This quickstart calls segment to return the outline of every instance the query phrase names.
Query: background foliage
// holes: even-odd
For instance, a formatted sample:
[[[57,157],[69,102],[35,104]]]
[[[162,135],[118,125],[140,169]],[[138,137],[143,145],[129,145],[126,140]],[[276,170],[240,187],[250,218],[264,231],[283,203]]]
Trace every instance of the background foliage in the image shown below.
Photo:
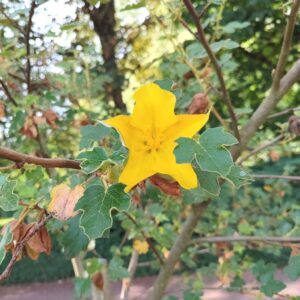
[[[173,90],[177,97],[177,113],[183,113],[188,110],[195,94],[205,93],[224,120],[223,124],[213,115],[208,126],[212,128],[231,124],[225,105],[221,100],[216,76],[204,50],[191,33],[182,26],[181,19],[194,29],[192,20],[180,1],[135,1],[132,5],[125,1],[71,1],[38,0],[32,20],[30,41],[25,39],[32,7],[29,1],[3,1],[0,5],[0,137],[1,145],[22,152],[44,157],[78,158],[84,172],[64,169],[45,169],[37,166],[27,165],[1,172],[0,191],[5,177],[16,184],[15,189],[9,188],[10,199],[16,194],[26,204],[37,203],[45,209],[49,203],[53,187],[65,182],[72,187],[84,183],[87,187],[97,185],[100,191],[97,197],[106,197],[98,177],[87,182],[88,175],[104,169],[107,182],[115,182],[126,153],[116,132],[95,124],[100,120],[133,108],[132,93],[141,84],[157,80],[160,85]],[[299,187],[298,182],[273,179],[258,180],[237,190],[228,182],[223,184],[219,193],[218,176],[229,176],[229,169],[223,174],[209,166],[200,166],[199,177],[214,176],[215,185],[195,191],[183,191],[182,198],[169,195],[149,182],[132,196],[132,204],[128,211],[134,222],[124,213],[113,213],[114,221],[111,229],[105,224],[100,234],[98,230],[103,221],[96,222],[97,232],[91,230],[89,236],[96,241],[94,246],[90,244],[79,224],[79,216],[64,222],[56,220],[49,223],[48,229],[55,240],[51,258],[42,255],[36,263],[27,259],[18,263],[8,283],[25,281],[20,270],[29,268],[36,270],[28,280],[48,280],[71,275],[70,258],[83,252],[89,274],[93,275],[99,263],[95,258],[101,257],[109,260],[109,275],[116,280],[128,276],[127,267],[135,240],[144,240],[145,236],[149,237],[162,256],[166,256],[174,241],[179,228],[189,212],[189,204],[199,202],[199,195],[208,194],[213,198],[195,232],[194,237],[246,235],[298,237],[300,224]],[[270,86],[272,71],[276,66],[289,6],[289,2],[268,0],[208,1],[192,1],[199,11],[207,7],[201,21],[224,72],[226,84],[233,102],[240,126],[246,123],[253,112],[261,102]],[[296,246],[287,244],[274,246],[267,243],[216,243],[192,245],[182,256],[178,271],[185,274],[188,282],[191,273],[197,273],[197,280],[193,283],[196,293],[203,288],[203,275],[209,271],[215,274],[227,288],[244,289],[243,272],[251,270],[259,281],[261,292],[269,296],[278,293],[285,286],[273,276],[276,269],[286,267],[285,272],[291,280],[300,276],[299,268],[293,270],[294,260],[299,258]],[[289,113],[276,118],[271,118],[261,127],[244,152],[244,156],[257,146],[281,134],[283,138],[278,143],[243,162],[243,166],[249,174],[297,175],[300,171],[299,138],[293,138],[287,133]],[[138,274],[156,274],[160,266],[153,251],[147,249],[145,254],[140,253],[140,261],[148,266],[138,269]],[[300,97],[299,84],[296,84],[275,109],[279,111],[296,106]],[[300,27],[296,25],[293,46],[289,56],[288,67],[300,56]],[[0,214],[3,226],[12,217],[20,216],[22,207],[8,208],[0,205]],[[180,141],[177,156],[177,160],[186,161],[187,148],[179,149],[186,141]],[[90,207],[90,197],[78,203],[77,209],[83,209],[85,204]],[[58,5],[65,12],[57,14],[49,8]],[[200,162],[210,163],[202,159],[204,149],[197,148]],[[36,212],[27,216],[27,223],[36,220]],[[213,129],[208,129],[200,138],[210,137]],[[0,167],[6,167],[12,163],[0,159]],[[128,203],[119,210],[126,210],[130,199],[123,195]],[[45,270],[46,277],[41,276],[39,268]],[[103,233],[110,238],[99,238]],[[227,145],[236,143],[230,139]]]

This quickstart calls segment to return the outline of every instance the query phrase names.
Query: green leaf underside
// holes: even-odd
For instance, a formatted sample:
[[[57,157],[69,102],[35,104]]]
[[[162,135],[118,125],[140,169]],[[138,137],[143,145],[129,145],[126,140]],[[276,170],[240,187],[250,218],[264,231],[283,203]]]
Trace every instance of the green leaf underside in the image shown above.
[[[103,125],[102,123],[95,125],[89,125],[81,127],[80,131],[81,131],[80,149],[88,148],[92,146],[93,142],[98,141],[104,138],[110,132],[110,128]]]
[[[0,175],[0,208],[5,211],[13,211],[17,209],[18,207],[18,203],[19,199],[17,195],[13,193],[14,189],[16,185],[16,181],[8,181],[6,177],[7,176]]]
[[[10,225],[9,225],[5,227],[4,233],[0,241],[0,265],[1,265],[6,255],[5,245],[6,245],[11,242],[12,238],[12,235]]]
[[[80,153],[78,157],[76,157],[80,160],[83,160],[80,165],[82,169],[85,173],[89,174],[94,172],[103,166],[103,165],[109,158],[107,154],[103,148],[97,147],[96,148]]]
[[[113,222],[111,214],[112,210],[125,211],[129,209],[130,203],[130,196],[124,192],[124,184],[117,184],[110,186],[107,190],[100,184],[92,185],[87,188],[83,196],[76,205],[76,209],[83,211],[80,220],[80,225],[84,230],[85,234],[91,239],[99,238],[103,236],[104,232],[111,227]]]

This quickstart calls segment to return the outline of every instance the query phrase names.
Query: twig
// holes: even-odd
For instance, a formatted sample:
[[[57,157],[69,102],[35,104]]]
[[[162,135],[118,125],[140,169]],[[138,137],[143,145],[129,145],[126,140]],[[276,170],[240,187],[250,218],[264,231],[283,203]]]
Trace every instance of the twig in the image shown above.
[[[241,132],[242,138],[238,146],[233,147],[231,152],[234,159],[236,159],[247,144],[255,134],[260,126],[265,122],[270,112],[274,109],[277,104],[296,82],[299,81],[300,75],[300,58],[280,81],[278,89],[273,82],[269,93],[262,102],[251,117],[247,124],[242,128]],[[294,21],[294,13],[291,12],[286,28],[290,28]],[[300,4],[300,0],[295,0],[293,5],[292,10],[298,11]],[[286,29],[284,34],[289,34]],[[283,43],[288,39],[284,38]]]
[[[217,236],[213,237],[202,237],[193,239],[190,243],[190,244],[209,243],[230,242],[258,242],[256,241],[262,242],[266,242],[287,243],[300,243],[300,238],[298,237],[280,237],[260,236],[226,236],[224,237],[220,236]]]
[[[274,90],[279,88],[280,81],[286,65],[289,53],[291,47],[294,30],[297,18],[297,14],[300,6],[300,0],[294,0],[293,3],[287,25],[285,29],[285,31],[282,45],[277,66],[274,73],[273,80],[273,86]]]
[[[296,181],[300,181],[300,176],[292,176],[280,175],[276,175],[260,174],[252,174],[250,175],[254,178],[261,179],[280,179],[294,181],[294,180]]]
[[[25,154],[9,149],[4,147],[0,147],[0,158],[6,159],[18,163],[26,164],[24,163],[39,165],[46,168],[61,168],[80,169],[80,162],[75,160],[64,159],[56,158],[57,159],[51,158],[42,158]]]
[[[211,1],[208,1],[201,11],[198,15],[198,18],[201,19],[206,13],[208,9],[211,4]]]
[[[13,268],[27,241],[28,241],[46,224],[52,217],[52,215],[47,215],[46,217],[39,222],[34,225],[28,232],[24,238],[19,242],[18,242],[14,251],[11,259],[5,269],[0,276],[0,282],[8,278]]]
[[[31,5],[29,13],[28,21],[26,29],[25,39],[26,53],[27,60],[26,61],[26,77],[27,89],[29,95],[31,92],[31,64],[30,57],[31,53],[30,42],[30,38],[32,27],[32,21],[34,13],[36,7],[36,3],[35,0],[31,1]]]
[[[180,256],[183,252],[188,246],[191,240],[192,234],[195,228],[198,223],[201,216],[207,207],[210,201],[208,201],[193,206],[193,210],[182,227],[181,231],[172,247],[167,259],[165,263],[160,270],[159,274],[156,279],[153,288],[150,289],[146,295],[146,299],[156,300],[160,300],[169,281],[174,270],[176,264]]]
[[[280,117],[284,115],[292,113],[290,114],[294,114],[293,113],[300,110],[300,106],[293,108],[289,108],[280,112],[269,115],[268,118],[269,119]]]
[[[228,109],[232,122],[234,133],[237,139],[240,140],[240,134],[238,128],[236,116],[234,111],[228,91],[227,91],[222,71],[220,66],[215,55],[210,46],[207,40],[198,15],[191,1],[189,0],[183,0],[186,7],[190,13],[193,19],[196,26],[198,35],[198,39],[201,43],[206,51],[208,56],[212,63],[216,72],[221,88],[223,96],[223,99]]]
[[[120,300],[128,300],[129,298],[129,293],[132,281],[138,265],[138,259],[139,255],[137,251],[133,249],[131,257],[129,264],[128,270],[129,274],[129,277],[122,280],[122,287],[120,295]]]
[[[0,83],[2,87],[4,92],[8,99],[14,106],[18,106],[18,105],[16,101],[10,92],[4,81],[0,79]]]
[[[266,143],[264,143],[260,145],[256,148],[250,152],[246,155],[242,157],[241,157],[235,162],[238,164],[240,164],[245,161],[250,157],[267,148],[273,145],[282,140],[285,136],[284,132],[275,138]]]
[[[7,166],[4,166],[0,167],[0,171],[4,171],[8,170],[17,169],[18,167],[19,166],[15,163]]]
[[[5,7],[4,9],[3,5],[0,5],[0,12],[4,15],[7,20],[9,20],[22,35],[25,35],[25,33],[24,29],[20,26],[19,26],[18,22],[13,19],[5,12]]]
[[[161,265],[164,265],[164,261],[160,254],[155,247],[151,240],[145,233],[143,230],[140,230],[140,231],[143,236],[145,240],[148,244],[150,248],[153,252],[159,261]],[[129,213],[125,212],[123,212],[130,221],[138,228],[140,228],[139,224],[136,221]]]

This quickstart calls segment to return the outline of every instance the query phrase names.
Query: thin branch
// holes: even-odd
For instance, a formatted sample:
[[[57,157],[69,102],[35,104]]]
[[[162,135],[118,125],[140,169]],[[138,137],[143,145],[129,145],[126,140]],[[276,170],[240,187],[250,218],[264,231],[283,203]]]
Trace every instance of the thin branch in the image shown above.
[[[275,91],[271,89],[269,94],[259,106],[252,116],[248,122],[241,131],[241,140],[238,146],[232,148],[232,156],[236,159],[247,144],[250,140],[255,134],[260,126],[265,122],[270,112],[274,109],[277,104],[282,98],[289,90],[295,82],[296,83],[300,78],[300,58],[283,78],[280,82],[280,89]]]
[[[21,26],[19,26],[18,22],[11,18],[5,11],[5,9],[1,3],[0,8],[0,12],[4,15],[6,19],[10,21],[21,34],[24,35],[26,34],[24,30]]]
[[[269,115],[268,118],[269,119],[280,117],[287,114],[291,114],[295,113],[295,112],[300,110],[300,106],[293,108],[289,108],[280,112]]]
[[[128,300],[129,298],[129,293],[132,281],[138,265],[138,259],[139,255],[137,251],[133,249],[128,269],[129,277],[122,280],[122,286],[120,296],[120,300]]]
[[[300,238],[298,237],[280,237],[260,236],[226,236],[224,237],[220,236],[216,236],[214,237],[202,237],[193,239],[190,243],[190,244],[209,243],[230,242],[267,242],[286,243],[300,243]]]
[[[273,85],[274,89],[278,89],[279,87],[280,81],[284,72],[292,42],[293,35],[296,22],[297,18],[297,14],[300,6],[300,0],[294,0],[292,5],[290,14],[285,31],[282,45],[277,66],[274,73],[273,80]]]
[[[199,20],[200,19],[205,15],[208,10],[210,5],[211,5],[211,1],[208,1],[201,11],[198,15]]]
[[[198,15],[191,1],[189,0],[183,0],[184,3],[194,21],[196,27],[198,35],[198,39],[201,43],[206,51],[213,65],[220,83],[221,88],[223,96],[223,99],[228,109],[230,116],[232,120],[232,124],[235,135],[238,140],[240,140],[240,134],[238,129],[237,120],[232,104],[229,94],[226,87],[225,82],[221,68],[214,53],[211,48],[207,40]]]
[[[300,176],[292,176],[280,175],[276,175],[260,174],[252,174],[250,175],[254,178],[261,179],[280,179],[294,181],[300,181]]]
[[[271,140],[266,143],[264,143],[260,145],[256,148],[248,153],[248,154],[244,156],[239,158],[236,162],[238,164],[240,164],[245,161],[252,156],[271,146],[272,146],[283,139],[284,139],[285,135],[286,134],[282,133],[275,138]]]
[[[14,106],[18,106],[17,102],[16,101],[10,92],[7,86],[4,81],[0,79],[0,84],[2,87],[4,92],[8,99]]]
[[[28,241],[52,218],[52,215],[47,215],[46,217],[39,222],[34,225],[28,232],[24,238],[19,242],[18,242],[14,251],[11,259],[5,269],[0,276],[0,282],[8,278],[14,266],[26,243]]]
[[[27,59],[26,60],[26,77],[27,89],[28,93],[31,93],[31,64],[30,57],[31,53],[30,42],[30,38],[32,27],[32,21],[35,10],[35,9],[37,6],[35,0],[31,1],[31,5],[29,13],[28,22],[27,24],[25,37],[26,55]]]
[[[149,247],[153,252],[159,261],[161,265],[164,265],[164,261],[160,254],[157,250],[156,248],[149,237],[147,236],[143,230],[140,230],[140,231],[144,238],[147,243],[148,243]],[[123,212],[126,217],[138,228],[140,228],[139,224],[136,221],[129,213],[125,212]]]
[[[17,169],[18,167],[19,166],[15,163],[7,166],[4,166],[0,167],[0,171],[4,171],[8,170]]]
[[[0,147],[0,158],[6,159],[14,162],[23,164],[27,163],[30,164],[39,165],[46,168],[61,168],[80,169],[80,162],[75,160],[64,159],[56,158],[57,159],[51,158],[42,158],[25,154],[9,149],[4,147]]]
[[[156,279],[153,288],[150,289],[146,295],[146,299],[159,300],[163,297],[164,291],[173,273],[176,264],[180,256],[190,243],[193,231],[198,223],[202,214],[205,210],[209,203],[208,201],[193,206],[193,209],[182,227],[181,231],[171,249],[167,259],[166,259],[165,263],[160,270],[159,274]]]

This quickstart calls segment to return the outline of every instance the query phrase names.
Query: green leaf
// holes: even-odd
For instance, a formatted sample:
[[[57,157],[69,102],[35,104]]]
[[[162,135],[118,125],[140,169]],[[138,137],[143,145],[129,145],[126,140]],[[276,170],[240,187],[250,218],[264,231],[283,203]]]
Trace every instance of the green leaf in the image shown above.
[[[4,231],[4,233],[0,241],[0,265],[1,265],[6,255],[6,251],[5,246],[6,245],[12,241],[12,235],[10,225],[7,225]]]
[[[243,170],[240,166],[234,165],[231,169],[229,174],[227,175],[226,179],[228,179],[236,188],[240,188],[242,186],[250,183],[253,181],[252,177]]]
[[[189,138],[178,138],[180,139],[176,140],[177,146],[174,151],[174,154],[176,158],[176,162],[179,163],[190,163],[194,158],[196,150],[197,144],[195,141]]]
[[[91,279],[89,278],[82,278],[78,277],[73,279],[74,287],[75,298],[78,299],[89,299],[91,295],[91,285],[92,287]]]
[[[64,232],[60,238],[60,242],[64,248],[64,252],[65,256],[69,259],[78,255],[81,251],[86,249],[88,245],[89,241],[88,237],[84,234],[83,229],[79,226],[80,216],[81,215],[77,215],[77,216],[67,221],[68,229]]]
[[[253,266],[252,271],[255,276],[256,276],[257,280],[262,283],[261,289],[260,290],[267,296],[272,298],[273,294],[277,293],[286,287],[286,285],[280,281],[274,279],[274,274],[276,269],[275,265],[271,263],[267,264],[264,261],[260,260]]]
[[[138,2],[134,4],[130,4],[126,5],[122,10],[121,8],[121,11],[125,11],[132,10],[140,8],[145,7],[146,3],[146,1],[145,0],[142,0],[138,1]]]
[[[94,172],[103,166],[104,163],[108,160],[108,156],[104,149],[99,147],[87,151],[81,152],[77,158],[80,160],[83,160],[80,165],[83,170],[86,174],[89,174]]]
[[[107,127],[100,123],[101,124],[93,125],[89,125],[81,127],[81,134],[80,149],[87,148],[92,147],[90,146],[94,143],[92,142],[98,141],[104,138],[109,133],[110,129],[111,128]]]
[[[196,150],[196,160],[199,165],[202,171],[215,172],[222,176],[226,177],[229,173],[233,165],[233,161],[230,152],[226,148],[226,146],[231,146],[238,143],[235,137],[228,133],[224,131],[224,129],[220,127],[216,128],[211,128],[206,130],[200,137],[200,142]]]
[[[289,279],[293,281],[297,279],[300,275],[300,256],[290,256],[288,264],[284,269],[284,273]]]
[[[181,97],[182,91],[179,89],[174,89],[172,88],[174,84],[173,80],[169,79],[166,79],[162,80],[157,80],[153,82],[156,83],[158,85],[163,89],[171,92],[175,95],[177,100]]]
[[[225,33],[231,34],[235,32],[236,30],[245,28],[249,26],[250,24],[250,22],[245,22],[233,21],[226,24],[221,27],[221,30]]]
[[[225,49],[233,49],[239,47],[239,44],[236,42],[229,39],[225,39],[227,40],[222,40],[215,42],[210,45],[213,51],[216,52],[217,52],[224,48]]]
[[[18,207],[18,201],[19,199],[17,195],[13,193],[13,191],[16,185],[16,181],[8,181],[6,177],[7,176],[0,175],[0,208],[4,210],[5,211],[13,211],[17,209]]]
[[[286,286],[283,282],[273,279],[271,280],[270,280],[259,289],[268,297],[271,297],[275,294],[286,288]]]
[[[191,44],[186,48],[186,50],[187,54],[190,59],[201,59],[207,57],[207,53],[203,47],[199,42],[195,42]],[[222,49],[233,49],[239,47],[238,43],[229,39],[225,39],[227,40],[221,40],[210,44],[210,46],[213,52],[217,53],[218,52]]]
[[[201,189],[211,197],[215,197],[219,195],[221,189],[218,180],[219,175],[216,173],[204,171],[202,171],[198,165],[194,164],[194,169],[196,173],[198,180],[200,188]]]
[[[80,219],[80,224],[83,228],[86,235],[91,239],[102,237],[104,232],[111,227],[113,222],[111,214],[112,210],[124,211],[129,209],[130,203],[130,196],[124,192],[124,184],[117,184],[110,186],[106,191],[101,184],[95,184],[97,185],[92,185],[87,188],[83,196],[79,201],[76,206],[76,210],[82,210],[82,215]]]
[[[102,1],[100,0],[87,0],[88,3],[92,5],[96,5]]]
[[[116,281],[127,277],[130,275],[127,269],[123,267],[123,263],[122,259],[118,257],[115,257],[110,261],[108,271],[109,276],[112,281]]]
[[[68,30],[81,29],[82,26],[86,24],[86,22],[80,21],[76,21],[74,22],[70,22],[72,23],[65,24],[61,26],[61,30]]]

